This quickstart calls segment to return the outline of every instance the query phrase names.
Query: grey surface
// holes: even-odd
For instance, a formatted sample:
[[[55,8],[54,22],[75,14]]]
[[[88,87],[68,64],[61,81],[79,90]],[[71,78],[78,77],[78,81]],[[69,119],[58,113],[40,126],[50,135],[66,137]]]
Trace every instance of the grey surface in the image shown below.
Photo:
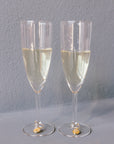
[[[57,105],[71,102],[71,94],[66,84],[61,65],[60,56],[60,33],[59,24],[61,20],[92,20],[93,24],[92,38],[91,47],[92,51],[90,64],[85,83],[82,88],[79,95],[79,100],[82,101],[95,100],[114,96],[114,61],[113,63],[114,55],[114,0],[0,0],[0,112],[4,112],[21,110],[30,109],[34,107],[34,93],[29,85],[26,77],[23,63],[21,50],[20,43],[20,20],[25,19],[42,20],[48,20],[52,21],[53,25],[53,52],[52,61],[47,82],[44,89],[42,93],[41,103],[42,107],[46,107],[51,106],[57,104]]]
[[[79,111],[78,115],[80,118],[79,120],[84,123],[88,124],[92,129],[92,133],[88,136],[83,138],[68,138],[59,134],[58,130],[52,135],[45,137],[30,137],[25,135],[22,131],[22,129],[25,125],[34,121],[34,111],[28,111],[18,112],[14,113],[0,114],[0,143],[7,144],[7,143],[12,144],[18,144],[22,143],[27,144],[33,144],[31,143],[37,144],[35,143],[42,144],[68,144],[72,144],[76,143],[81,144],[113,144],[114,142],[114,98],[110,99],[102,100],[99,101],[95,101],[91,103],[79,103]],[[42,109],[41,114],[42,112],[42,117],[41,119],[45,122],[50,122],[56,125],[57,129],[58,129],[59,126],[65,122],[70,122],[71,120],[71,109],[70,105],[66,105],[63,107],[61,107],[61,112],[57,107],[53,107],[46,109]]]

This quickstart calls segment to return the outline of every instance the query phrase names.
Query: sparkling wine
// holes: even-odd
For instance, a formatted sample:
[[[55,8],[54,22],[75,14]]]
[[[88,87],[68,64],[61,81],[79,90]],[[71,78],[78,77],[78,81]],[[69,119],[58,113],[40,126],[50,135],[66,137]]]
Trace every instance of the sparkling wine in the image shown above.
[[[84,79],[85,78],[89,63],[90,53],[90,51],[71,51],[63,50],[61,51],[62,59],[63,67],[67,83],[71,91],[74,93],[77,91],[82,84]]]
[[[39,93],[40,91],[43,87],[44,83],[45,83],[48,72],[50,65],[51,58],[52,52],[52,48],[42,49],[36,49],[22,48],[24,63],[26,71],[27,76],[30,84],[33,89],[36,93]]]

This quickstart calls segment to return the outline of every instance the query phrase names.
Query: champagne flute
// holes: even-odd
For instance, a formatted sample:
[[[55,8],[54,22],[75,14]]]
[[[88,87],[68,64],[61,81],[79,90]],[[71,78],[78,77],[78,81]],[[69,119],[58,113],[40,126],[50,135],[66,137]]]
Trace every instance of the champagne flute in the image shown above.
[[[79,21],[77,24],[76,21],[62,21],[61,24],[61,55],[63,68],[66,81],[73,95],[73,119],[71,123],[67,123],[62,125],[59,129],[59,132],[65,136],[70,137],[82,137],[87,136],[90,132],[90,127],[77,121],[77,95],[84,81],[87,71],[89,63],[90,55],[90,46],[91,36],[92,24],[91,22],[83,21]],[[76,47],[74,47],[74,42],[76,45]],[[75,42],[76,39],[76,44]]]
[[[40,45],[36,46],[35,38],[36,34],[35,33],[36,25],[34,21],[30,20],[26,21],[21,21],[21,39],[22,49],[24,64],[26,72],[27,77],[31,87],[36,94],[35,100],[36,104],[36,109],[38,113],[39,107],[39,100],[36,100],[40,97],[39,95],[45,84],[49,69],[50,65],[52,52],[51,43],[51,36],[52,26],[51,22],[40,21],[38,24],[38,34],[39,44]],[[28,135],[31,136],[44,136],[52,134],[54,131],[54,126],[50,124],[44,124],[44,123],[40,121],[39,117],[37,117],[37,119],[31,124],[29,124],[23,128],[23,132]],[[37,113],[36,114],[37,116]]]

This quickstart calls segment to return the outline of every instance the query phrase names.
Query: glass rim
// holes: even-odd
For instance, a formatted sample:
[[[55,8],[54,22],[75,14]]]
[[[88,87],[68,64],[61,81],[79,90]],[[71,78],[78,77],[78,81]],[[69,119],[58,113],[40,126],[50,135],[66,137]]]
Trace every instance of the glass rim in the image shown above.
[[[20,23],[23,24],[29,24],[33,23],[34,25],[35,21],[33,20],[20,20]]]
[[[51,21],[43,20],[39,20],[38,23],[45,24],[52,24],[52,22]],[[20,20],[20,23],[35,23],[35,20]]]
[[[61,21],[61,24],[66,24],[64,23],[72,24],[77,23],[77,24],[81,23],[85,23],[92,24],[92,21],[90,20],[78,20],[80,21],[72,20],[65,20]]]
[[[39,23],[38,24],[46,25],[47,24],[51,25],[52,23],[52,22],[45,20],[41,20],[37,22]]]

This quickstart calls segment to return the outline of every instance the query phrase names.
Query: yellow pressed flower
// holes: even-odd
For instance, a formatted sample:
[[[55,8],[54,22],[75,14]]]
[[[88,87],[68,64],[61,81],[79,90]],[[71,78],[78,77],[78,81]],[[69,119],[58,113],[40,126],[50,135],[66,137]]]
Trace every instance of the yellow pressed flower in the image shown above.
[[[74,136],[76,133],[76,135],[80,134],[80,132],[79,128],[74,128],[72,132],[73,132]]]
[[[41,130],[41,128],[39,127],[35,128],[33,130],[34,133],[39,133]]]

